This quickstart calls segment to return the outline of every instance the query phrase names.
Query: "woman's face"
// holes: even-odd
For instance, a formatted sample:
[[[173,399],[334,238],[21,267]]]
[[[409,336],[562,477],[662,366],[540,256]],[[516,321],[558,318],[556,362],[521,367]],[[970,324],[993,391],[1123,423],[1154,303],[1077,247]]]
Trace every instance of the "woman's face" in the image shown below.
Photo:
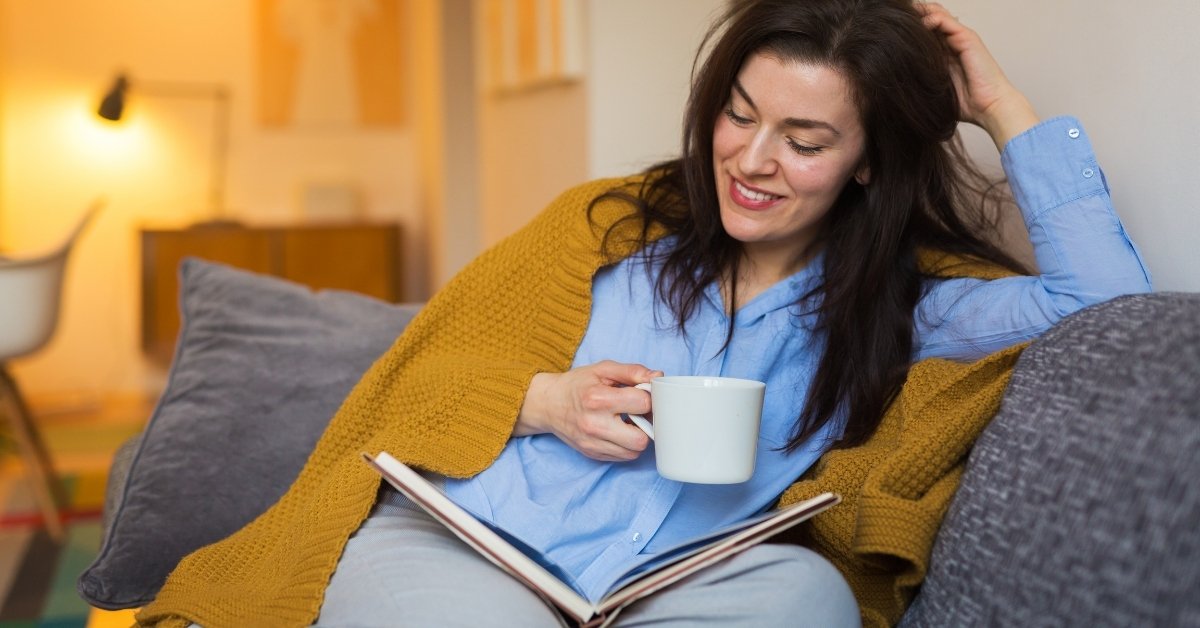
[[[760,53],[750,56],[738,74],[726,109],[716,122],[713,137],[714,168],[722,223],[727,233],[744,244],[744,250],[752,259],[760,253],[782,256],[791,265],[801,264],[803,253],[814,240],[825,217],[845,185],[853,176],[865,184],[868,174],[863,163],[865,136],[856,106],[851,102],[848,86],[840,73],[827,67],[797,62],[784,62],[771,55]]]

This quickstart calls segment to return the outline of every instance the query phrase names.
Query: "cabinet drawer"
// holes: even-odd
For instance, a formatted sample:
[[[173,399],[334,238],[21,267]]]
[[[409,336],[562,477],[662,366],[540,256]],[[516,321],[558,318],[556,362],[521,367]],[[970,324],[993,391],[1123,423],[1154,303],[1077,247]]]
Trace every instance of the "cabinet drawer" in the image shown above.
[[[400,229],[395,224],[256,227],[223,224],[199,226],[180,230],[141,230],[142,265],[142,348],[151,358],[162,364],[169,364],[180,327],[178,266],[185,257],[198,257],[255,272],[277,276],[318,289],[337,289],[353,291],[396,303],[402,296],[400,257]]]

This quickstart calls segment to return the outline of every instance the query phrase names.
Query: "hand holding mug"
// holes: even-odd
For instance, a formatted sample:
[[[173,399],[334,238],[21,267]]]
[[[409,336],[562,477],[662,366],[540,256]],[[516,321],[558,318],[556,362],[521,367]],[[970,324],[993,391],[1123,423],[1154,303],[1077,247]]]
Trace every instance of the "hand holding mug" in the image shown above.
[[[684,482],[722,484],[745,482],[753,476],[765,389],[764,382],[724,377],[690,376],[655,377],[650,384],[639,384],[635,387],[651,392],[654,419],[652,423],[641,416],[630,413],[630,419],[655,442],[656,467],[663,477]]]
[[[661,374],[642,365],[603,361],[562,373],[538,373],[531,381],[514,430],[515,437],[543,433],[552,433],[587,457],[604,461],[629,461],[637,458],[649,446],[649,438],[639,430],[619,419],[623,413],[644,414],[650,411],[650,396],[635,386]]]

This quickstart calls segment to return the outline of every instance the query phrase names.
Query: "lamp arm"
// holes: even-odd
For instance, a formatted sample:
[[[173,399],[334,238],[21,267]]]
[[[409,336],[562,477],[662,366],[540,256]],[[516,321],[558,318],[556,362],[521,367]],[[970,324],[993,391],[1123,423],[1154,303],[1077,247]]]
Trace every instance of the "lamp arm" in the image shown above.
[[[131,89],[156,96],[194,98],[228,98],[228,90],[223,84],[198,82],[170,81],[148,81],[130,79]]]

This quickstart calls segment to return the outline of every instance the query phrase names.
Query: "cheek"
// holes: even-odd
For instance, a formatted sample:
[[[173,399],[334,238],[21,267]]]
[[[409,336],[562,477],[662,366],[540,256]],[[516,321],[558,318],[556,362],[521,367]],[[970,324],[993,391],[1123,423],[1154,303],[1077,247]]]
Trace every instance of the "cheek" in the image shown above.
[[[716,123],[713,136],[713,155],[715,160],[724,160],[736,155],[741,144],[741,140],[739,136],[739,129],[722,116],[721,120]]]
[[[786,169],[789,186],[795,191],[800,194],[828,196],[838,194],[853,175],[853,170],[840,163],[833,163],[829,160],[815,159],[799,159],[790,163]]]

